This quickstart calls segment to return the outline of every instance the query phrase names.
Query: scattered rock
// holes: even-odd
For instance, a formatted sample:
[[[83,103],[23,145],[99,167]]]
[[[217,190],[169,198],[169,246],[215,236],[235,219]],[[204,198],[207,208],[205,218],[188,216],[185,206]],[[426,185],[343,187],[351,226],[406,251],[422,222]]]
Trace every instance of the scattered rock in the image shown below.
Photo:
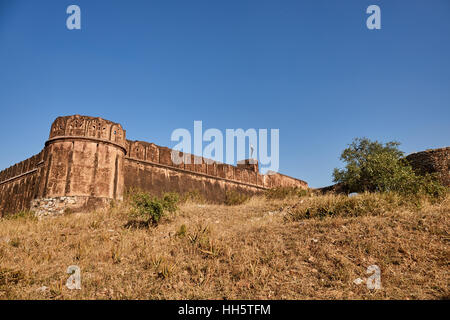
[[[48,290],[48,287],[44,286],[40,287],[35,291],[42,292],[46,292],[44,291]]]

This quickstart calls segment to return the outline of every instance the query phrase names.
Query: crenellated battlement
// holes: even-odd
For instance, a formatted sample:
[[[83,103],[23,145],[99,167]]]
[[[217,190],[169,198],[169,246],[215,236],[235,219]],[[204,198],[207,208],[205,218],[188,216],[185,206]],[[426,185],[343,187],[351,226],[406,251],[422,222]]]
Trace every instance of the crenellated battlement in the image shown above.
[[[108,141],[114,144],[121,146],[126,149],[126,132],[120,124],[97,117],[93,117],[77,115],[72,116],[58,117],[52,124],[49,137],[49,141],[55,141],[53,140],[79,137],[97,140],[104,142]]]
[[[6,169],[0,172],[0,185],[12,180],[19,178],[22,176],[34,171],[37,170],[38,166],[42,161],[43,154],[42,152],[29,158]]]

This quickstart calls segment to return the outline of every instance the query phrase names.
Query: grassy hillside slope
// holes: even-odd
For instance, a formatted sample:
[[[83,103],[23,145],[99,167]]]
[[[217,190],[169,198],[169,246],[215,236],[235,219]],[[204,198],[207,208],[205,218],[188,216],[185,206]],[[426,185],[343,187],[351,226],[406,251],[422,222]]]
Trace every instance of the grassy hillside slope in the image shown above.
[[[270,200],[258,196],[241,205],[233,206],[190,203],[182,204],[177,212],[166,217],[154,228],[131,220],[126,202],[106,211],[83,214],[69,214],[39,221],[29,216],[0,220],[0,299],[448,299],[450,295],[449,256],[449,230],[450,196],[438,203],[403,201],[395,196],[367,195],[349,199],[341,196],[309,196]],[[364,283],[358,285],[353,282],[356,278],[366,278],[366,268],[374,264],[380,266],[382,290],[369,290]],[[71,264],[81,267],[82,290],[70,290],[64,285],[69,275],[66,271]]]

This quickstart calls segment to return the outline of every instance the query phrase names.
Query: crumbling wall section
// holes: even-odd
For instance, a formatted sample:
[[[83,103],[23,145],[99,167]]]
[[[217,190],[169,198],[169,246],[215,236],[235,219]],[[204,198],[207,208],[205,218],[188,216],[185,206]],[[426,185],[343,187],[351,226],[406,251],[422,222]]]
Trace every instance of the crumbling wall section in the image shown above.
[[[441,183],[446,186],[450,186],[450,147],[445,147],[447,148],[431,149],[421,152],[410,154],[406,158],[409,162],[415,171],[420,174],[431,173],[436,173]]]

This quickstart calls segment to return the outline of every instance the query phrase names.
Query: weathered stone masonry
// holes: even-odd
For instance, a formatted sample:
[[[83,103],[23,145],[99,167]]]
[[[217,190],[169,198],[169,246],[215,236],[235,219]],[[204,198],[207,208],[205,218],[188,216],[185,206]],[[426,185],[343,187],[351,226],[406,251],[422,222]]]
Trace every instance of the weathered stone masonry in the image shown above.
[[[450,186],[450,147],[445,147],[447,148],[431,149],[424,151],[411,154],[406,157],[406,158],[418,174],[431,173],[436,173],[438,178],[442,184],[446,186]]]
[[[223,200],[227,189],[252,194],[277,186],[296,186],[307,189],[307,182],[279,174],[267,175],[260,175],[257,162],[247,160],[241,161],[235,166],[215,162],[188,154],[181,155],[186,158],[191,157],[191,164],[185,163],[176,166],[171,159],[171,149],[146,142],[127,140],[125,131],[120,124],[99,118],[75,115],[57,118],[52,125],[49,139],[40,153],[5,170],[0,173],[0,215],[11,214],[28,209],[34,210],[38,215],[57,214],[69,209],[73,211],[87,211],[107,205],[112,200],[122,200],[124,191],[130,188],[139,188],[157,194],[169,191],[182,193],[195,190],[201,192],[208,200],[219,201]]]

